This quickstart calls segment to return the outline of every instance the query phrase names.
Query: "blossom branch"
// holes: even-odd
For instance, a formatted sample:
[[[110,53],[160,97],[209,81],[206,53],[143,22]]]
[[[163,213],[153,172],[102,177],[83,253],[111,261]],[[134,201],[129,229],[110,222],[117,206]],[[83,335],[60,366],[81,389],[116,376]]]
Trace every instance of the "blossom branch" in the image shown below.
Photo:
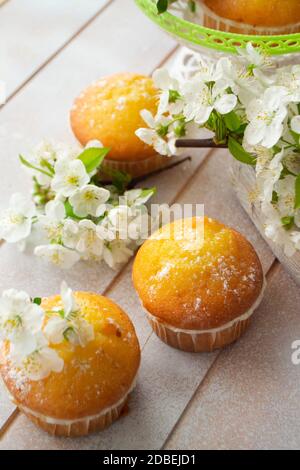
[[[300,64],[275,68],[267,56],[249,42],[246,49],[239,49],[237,57],[222,57],[216,62],[199,58],[198,66],[195,65],[182,81],[171,76],[167,70],[159,69],[153,75],[155,86],[160,90],[158,110],[155,116],[145,109],[141,114],[146,126],[136,131],[136,135],[145,143],[152,146],[158,153],[168,156],[179,155],[182,148],[227,148],[233,157],[242,163],[253,166],[256,176],[256,185],[249,197],[252,203],[257,205],[264,218],[265,235],[275,243],[284,248],[285,254],[289,256],[300,250]],[[207,139],[200,138],[204,128],[213,133],[213,138]]]
[[[220,144],[216,143],[213,139],[177,139],[175,143],[176,148],[228,148],[228,144]]]

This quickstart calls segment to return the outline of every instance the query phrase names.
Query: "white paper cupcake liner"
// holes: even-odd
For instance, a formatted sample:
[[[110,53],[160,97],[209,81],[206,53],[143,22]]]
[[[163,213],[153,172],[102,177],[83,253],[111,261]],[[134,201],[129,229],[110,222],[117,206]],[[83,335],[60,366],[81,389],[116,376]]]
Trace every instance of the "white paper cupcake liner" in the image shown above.
[[[58,436],[71,437],[83,436],[95,432],[100,431],[108,427],[119,418],[128,400],[129,396],[133,390],[136,384],[136,379],[127,393],[114,405],[101,411],[100,413],[94,415],[72,420],[67,420],[50,417],[34,411],[29,408],[17,403],[18,408],[32,421],[37,425],[52,435]]]
[[[190,352],[209,352],[223,347],[237,340],[245,332],[249,325],[254,312],[259,306],[263,297],[266,284],[265,280],[260,294],[253,306],[244,314],[228,323],[217,328],[205,330],[190,330],[177,328],[160,320],[159,318],[147,312],[148,319],[154,331],[159,338],[168,345],[178,349]]]

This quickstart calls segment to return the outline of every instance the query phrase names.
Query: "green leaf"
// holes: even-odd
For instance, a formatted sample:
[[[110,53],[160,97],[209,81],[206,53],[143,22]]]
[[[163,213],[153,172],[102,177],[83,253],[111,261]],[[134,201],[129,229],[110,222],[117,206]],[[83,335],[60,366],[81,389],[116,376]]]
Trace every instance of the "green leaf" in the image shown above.
[[[231,137],[229,137],[228,142],[228,148],[230,152],[233,156],[235,158],[239,161],[243,163],[251,165],[255,165],[256,161],[255,157],[246,151],[244,149],[241,144]]]
[[[215,128],[215,139],[218,144],[222,143],[226,141],[227,129],[227,128],[223,119],[218,115],[216,115]]]
[[[168,133],[169,129],[169,125],[160,125],[156,130],[159,136],[161,137],[165,137]]]
[[[185,122],[179,122],[177,126],[175,127],[174,128],[174,132],[175,134],[178,138],[183,137],[186,135],[186,131]]]
[[[138,199],[141,201],[141,204],[145,204],[156,192],[156,187],[151,187],[153,188],[144,189],[142,190],[140,195]]]
[[[295,182],[295,209],[299,209],[300,207],[300,174],[298,174],[298,175]]]
[[[77,216],[74,212],[73,208],[68,199],[64,204],[66,214],[67,218],[69,217],[74,219],[81,220],[82,220],[82,218]]]
[[[188,1],[188,5],[189,7],[191,12],[194,13],[195,13],[196,9],[196,4],[194,0],[190,0]]]
[[[92,173],[95,169],[99,168],[110,149],[106,148],[91,147],[86,149],[77,157],[77,158],[81,160],[85,166],[86,169],[88,173]]]
[[[291,130],[290,131],[290,132],[297,146],[298,144],[299,146],[300,141],[300,137],[299,134],[298,134],[295,132]]]
[[[19,158],[22,164],[27,167],[34,170],[44,174],[52,178],[53,174],[36,166],[32,164],[28,161],[21,155],[19,155]]]
[[[239,128],[234,132],[236,135],[243,136],[246,128],[248,126],[246,125],[248,124],[245,123],[241,124]]]
[[[164,12],[168,9],[169,1],[167,0],[158,0],[157,3],[157,9],[159,14],[163,13]]]
[[[42,167],[44,167],[48,169],[50,173],[54,175],[55,173],[54,169],[50,163],[45,159],[41,159],[40,162]]]
[[[132,179],[131,175],[128,173],[120,170],[116,170],[108,167],[103,166],[103,172],[112,179],[112,185],[116,187],[118,193],[123,193],[127,188]]]
[[[294,217],[292,216],[286,216],[282,218],[281,217],[281,222],[283,226],[286,230],[290,230],[293,227],[294,223]]]
[[[59,310],[55,313],[58,313],[60,317],[64,319],[65,317],[65,313],[63,309]]]
[[[42,299],[40,297],[36,297],[33,299],[33,303],[37,305],[41,305]]]
[[[241,124],[241,121],[238,115],[233,111],[231,111],[231,112],[224,115],[223,114],[223,118],[227,127],[230,131],[236,131],[240,128]]]
[[[170,89],[169,92],[169,103],[174,103],[179,99],[181,95],[180,94],[177,90],[174,90]]]
[[[275,191],[273,191],[272,194],[272,203],[277,203],[278,201],[278,193]]]
[[[289,175],[296,176],[296,175],[289,170],[285,165],[283,162],[283,169],[280,176],[280,179],[284,179],[285,177]]]

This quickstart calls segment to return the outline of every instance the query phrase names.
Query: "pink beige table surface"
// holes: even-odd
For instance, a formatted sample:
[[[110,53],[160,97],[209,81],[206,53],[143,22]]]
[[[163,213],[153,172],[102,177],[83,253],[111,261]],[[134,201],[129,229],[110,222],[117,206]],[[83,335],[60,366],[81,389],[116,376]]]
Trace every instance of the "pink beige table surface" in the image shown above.
[[[265,298],[254,318],[251,327],[240,341],[224,350],[208,354],[195,355],[171,349],[158,340],[149,327],[131,282],[132,260],[117,273],[102,265],[81,264],[71,272],[60,271],[31,256],[20,253],[3,242],[0,247],[0,291],[12,287],[27,290],[33,296],[57,293],[63,278],[75,289],[92,290],[107,295],[121,304],[134,322],[142,349],[142,364],[137,387],[131,398],[129,413],[105,432],[78,439],[53,438],[37,428],[11,404],[0,382],[0,449],[243,449],[300,448],[300,367],[291,363],[292,342],[300,338],[300,290],[287,275],[240,206],[234,194],[229,174],[230,158],[227,151],[191,151],[191,161],[146,181],[145,186],[157,185],[156,202],[182,203],[205,203],[205,213],[237,228],[253,243],[261,258],[268,282]],[[4,208],[13,191],[28,191],[30,180],[18,162],[18,153],[24,153],[43,138],[74,143],[69,124],[68,113],[74,97],[88,84],[101,76],[120,71],[133,71],[149,74],[160,65],[170,66],[178,51],[177,45],[137,10],[133,0],[13,0],[8,0],[0,6],[0,77],[7,82],[8,101],[0,110],[0,152],[1,166],[0,207]]]

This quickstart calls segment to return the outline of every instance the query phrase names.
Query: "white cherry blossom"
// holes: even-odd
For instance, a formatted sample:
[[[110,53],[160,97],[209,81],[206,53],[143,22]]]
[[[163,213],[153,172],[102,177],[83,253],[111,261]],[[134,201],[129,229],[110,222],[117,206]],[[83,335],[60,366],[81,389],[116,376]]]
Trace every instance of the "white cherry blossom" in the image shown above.
[[[113,241],[116,237],[116,233],[114,228],[110,223],[107,217],[101,223],[96,226],[96,230],[99,238],[104,241],[109,242]]]
[[[76,190],[85,186],[90,180],[90,178],[86,171],[85,167],[81,160],[76,159],[69,161],[68,159],[64,159],[57,162],[55,166],[55,174],[52,180],[51,185],[52,190],[61,195],[66,197],[70,197],[74,194]]]
[[[217,82],[223,78],[223,71],[221,66],[220,65],[220,61],[215,62],[214,60],[210,60],[206,59],[204,60],[200,55],[197,70],[194,76],[195,79],[202,83]]]
[[[86,346],[86,344],[94,339],[94,330],[92,325],[87,322],[84,318],[80,317],[80,313],[78,313],[76,317],[70,318],[61,318],[60,316],[53,314],[48,321],[44,329],[46,335],[48,339],[51,344],[57,344],[61,343],[66,340],[75,345],[79,345],[82,347]]]
[[[0,217],[0,237],[10,243],[15,243],[25,239],[30,235],[32,223],[32,218],[35,216],[36,212],[35,206],[31,199],[25,197],[19,193],[14,193],[11,197],[8,209],[3,211]]]
[[[64,280],[61,284],[61,291],[60,293],[63,306],[64,314],[65,317],[68,318],[72,315],[73,312],[77,312],[79,309],[78,305],[77,305],[75,297],[72,290],[67,284]]]
[[[216,84],[212,86],[200,83],[195,78],[185,84],[183,88],[183,92],[185,100],[184,115],[187,120],[193,120],[200,125],[204,124],[209,118],[214,109],[222,114],[226,114],[233,110],[237,103],[237,97],[233,94],[227,93],[223,87],[219,88]]]
[[[121,240],[115,240],[105,244],[103,253],[103,257],[108,266],[114,269],[128,261],[129,258],[133,255],[133,251],[128,246],[126,241]]]
[[[271,148],[277,143],[281,136],[283,131],[283,123],[287,115],[287,108],[282,99],[286,96],[286,92],[283,87],[272,86],[266,90],[262,98],[253,100],[249,105],[246,110],[249,123],[245,131],[244,139],[247,143],[254,146],[260,144],[267,148]]]
[[[144,142],[148,145],[153,146],[156,152],[162,155],[166,155],[171,156],[172,154],[168,142],[159,134],[163,134],[164,138],[168,134],[168,130],[165,130],[169,125],[171,121],[163,116],[154,117],[149,110],[144,110],[140,112],[143,119],[148,126],[148,128],[141,128],[136,130],[135,134]]]
[[[36,170],[31,168],[30,171],[35,177],[40,185],[45,186],[50,186],[52,178],[51,171],[53,171],[54,167],[57,157],[57,150],[53,144],[46,141],[42,141],[35,147],[29,156],[28,161],[34,166],[43,170],[43,172]]]
[[[300,134],[300,115],[296,115],[298,116],[294,116],[291,120],[291,127],[292,131],[298,134]]]
[[[99,236],[96,225],[92,221],[85,219],[87,220],[81,220],[78,225],[79,234],[76,249],[83,259],[99,260],[101,258],[103,251],[103,240]]]
[[[273,157],[273,158],[265,168],[265,169],[260,172],[257,176],[257,187],[259,188],[261,196],[261,200],[267,202],[271,202],[275,184],[279,179],[281,175],[283,168],[282,161],[284,153],[281,151]]]
[[[71,289],[63,282],[61,286],[61,298],[63,306],[63,310],[57,314],[54,310],[44,329],[45,334],[50,343],[58,344],[66,340],[75,345],[79,345],[83,347],[89,342],[94,339],[94,331],[93,326],[82,317],[80,309],[76,302],[76,300]]]
[[[296,249],[291,237],[288,231],[284,229],[281,222],[280,217],[278,217],[278,213],[272,204],[268,202],[263,202],[262,206],[261,204],[262,211],[266,218],[264,226],[264,230],[267,237],[271,239],[276,245],[283,247],[285,255],[289,257],[294,255]]]
[[[277,181],[274,188],[278,196],[278,200],[276,206],[279,212],[281,217],[289,216],[293,216],[295,209],[294,210],[295,204],[295,182],[296,178],[292,175],[288,175],[283,178]]]
[[[110,197],[110,193],[107,189],[98,187],[94,185],[90,184],[85,186],[75,191],[72,195],[69,200],[73,208],[75,214],[79,217],[85,217],[89,215],[96,217],[102,216],[106,210],[106,203]]]
[[[287,95],[284,99],[288,102],[300,102],[300,65],[296,64],[289,68],[288,67],[284,67],[278,71],[276,78],[276,84],[282,86],[286,89]]]
[[[77,244],[78,243],[80,234],[79,233],[79,223],[76,221],[70,218],[65,220],[63,226],[62,231],[62,235],[61,237],[63,245],[67,247],[68,248],[75,249]]]
[[[269,67],[273,64],[272,63],[269,58],[265,55],[263,54],[262,50],[258,48],[253,46],[252,42],[248,42],[246,46],[246,48],[239,48],[238,51],[240,55],[241,56],[246,59],[246,62],[256,68],[262,69],[261,68]]]
[[[44,312],[39,306],[31,302],[31,300],[27,293],[23,291],[18,291],[14,289],[3,291],[2,297],[0,299],[0,339],[5,340],[9,340],[11,344],[10,353],[12,357],[24,357],[32,352],[36,349],[37,345],[35,334],[41,329],[44,317]]]
[[[45,207],[45,215],[40,215],[38,220],[38,224],[40,229],[43,233],[46,239],[53,243],[61,242],[62,234],[64,223],[66,216],[65,206],[61,201],[57,200],[52,200],[47,203]]]
[[[37,349],[17,363],[21,368],[22,372],[31,380],[35,381],[42,380],[47,377],[48,377],[51,372],[59,373],[63,371],[64,366],[64,362],[63,360],[54,349],[49,347],[47,340],[43,334],[39,334],[37,337]]]
[[[157,69],[153,74],[153,78],[154,84],[158,89],[162,90],[160,97],[158,109],[157,114],[160,116],[168,110],[173,114],[178,114],[182,112],[183,108],[183,102],[180,96],[180,85],[178,81],[170,76],[169,72],[165,69]]]
[[[257,80],[256,77],[248,73],[247,68],[242,64],[235,64],[231,59],[227,57],[223,57],[218,62],[219,66],[222,70],[222,77],[219,81],[219,83],[223,83],[224,87],[230,87],[233,93],[238,96],[239,99],[244,106],[247,106],[254,98],[258,98],[264,92],[265,88],[260,81]]]
[[[128,227],[128,236],[130,240],[134,240],[137,244],[141,243],[149,237],[150,233],[150,218],[147,209],[143,206],[139,206],[134,213],[132,220],[130,220]]]
[[[127,205],[119,205],[111,210],[108,215],[108,220],[110,223],[112,229],[117,235],[118,233],[118,238],[123,239],[123,240],[128,238],[128,229],[130,221],[132,217],[132,209]]]
[[[151,198],[155,191],[152,189],[147,190],[139,189],[134,189],[126,191],[125,190],[124,197],[125,200],[129,206],[138,206],[146,204],[149,199]]]
[[[42,245],[35,247],[34,254],[38,256],[60,268],[65,269],[69,269],[80,260],[80,255],[75,251],[65,247],[59,244],[50,244],[48,245]]]

